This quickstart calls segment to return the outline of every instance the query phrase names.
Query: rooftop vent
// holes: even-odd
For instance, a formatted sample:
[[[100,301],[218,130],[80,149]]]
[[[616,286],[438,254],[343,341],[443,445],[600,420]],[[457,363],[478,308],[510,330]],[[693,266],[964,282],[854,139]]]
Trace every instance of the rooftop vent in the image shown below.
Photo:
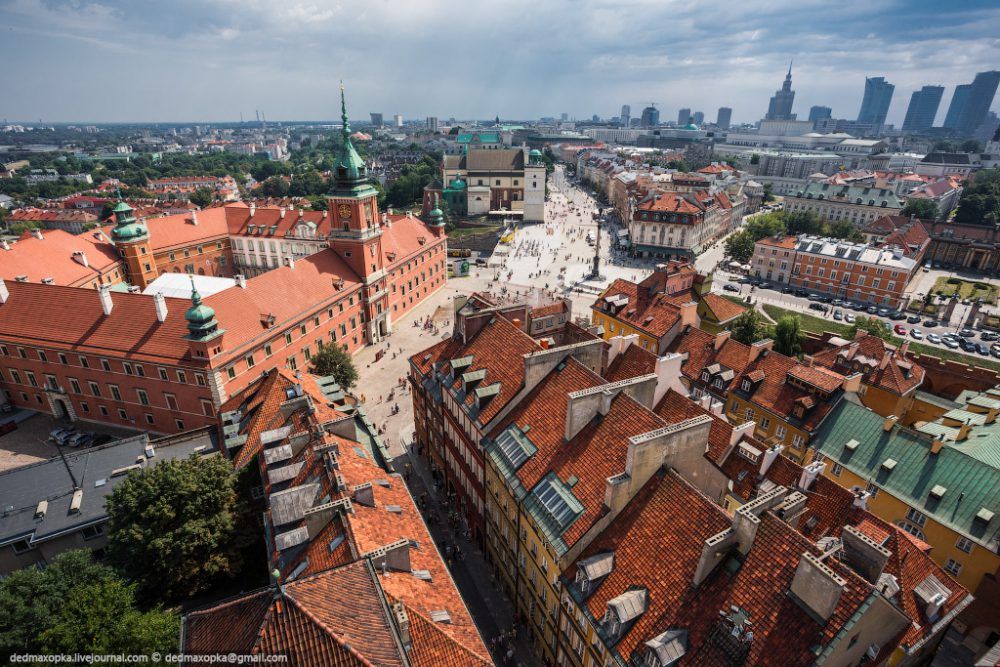
[[[446,610],[432,610],[430,614],[432,621],[439,623],[451,623],[451,618],[449,612]]]

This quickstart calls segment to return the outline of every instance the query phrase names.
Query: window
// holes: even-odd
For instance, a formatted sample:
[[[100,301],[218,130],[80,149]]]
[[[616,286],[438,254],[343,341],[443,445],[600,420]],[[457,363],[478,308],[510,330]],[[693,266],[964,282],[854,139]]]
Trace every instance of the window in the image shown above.
[[[272,356],[272,348],[270,344],[266,344],[264,348],[265,356],[265,357],[269,357]]]
[[[81,410],[84,413],[89,413],[90,411],[89,405],[85,402],[81,402],[80,404]]]
[[[958,576],[962,569],[962,564],[952,559],[948,559],[944,567],[947,572],[953,576]]]
[[[126,421],[128,420],[128,416],[125,410],[120,408],[118,410],[118,414],[121,420]]]
[[[18,555],[25,553],[32,550],[33,548],[27,539],[23,539],[12,543],[11,545],[15,554]]]
[[[178,382],[183,383],[187,383],[186,374],[184,371],[178,370],[176,372]]]
[[[90,382],[88,383],[90,390],[91,394],[96,397],[100,397],[101,395],[99,385],[95,382]]]
[[[751,383],[748,379],[744,379],[741,384],[741,389],[745,392],[749,392],[751,388]]]
[[[87,358],[83,356],[79,357],[80,364],[82,368],[89,368],[89,362]]]
[[[73,393],[78,394],[82,394],[81,389],[78,380],[74,378],[69,378],[70,385]]]
[[[786,434],[786,428],[780,424],[776,426],[775,432],[775,436],[780,439],[783,439]]]
[[[136,375],[140,377],[144,377],[145,376],[144,369],[142,365],[137,364],[135,367],[135,371]]]
[[[925,536],[920,527],[906,520],[902,520],[895,522],[899,527],[908,533],[924,541]]]
[[[754,419],[754,410],[748,407],[745,411],[745,420],[749,421]]]
[[[906,519],[921,527],[925,526],[927,519],[926,515],[923,514],[915,509],[910,508],[906,515]]]
[[[164,395],[168,408],[176,411],[178,408],[175,394],[164,394]]]
[[[39,358],[42,362],[47,362],[47,357],[44,351],[38,349],[37,353]]]
[[[196,384],[199,386],[205,386],[206,382],[204,374],[196,373],[195,378]]]
[[[765,417],[761,419],[760,426],[761,431],[765,431],[769,428],[770,424],[770,419]]]
[[[183,421],[179,419],[175,419],[175,426],[179,431],[183,431],[184,429],[184,423]]]
[[[111,371],[110,362],[106,359],[101,359],[100,362],[102,370],[109,372]]]
[[[795,449],[801,449],[804,443],[804,439],[801,435],[797,434],[793,436],[792,447]]]
[[[58,355],[59,363],[63,365],[68,365],[68,360],[65,354],[61,353],[58,353]]]
[[[149,401],[148,396],[146,391],[142,389],[137,389],[137,394],[140,404],[147,406],[149,405]]]
[[[247,356],[245,359],[247,364],[248,369],[253,367],[255,364],[255,362],[252,354]]]
[[[38,386],[36,378],[33,372],[29,371],[25,371],[26,376],[31,387],[36,387]]]
[[[148,413],[144,415],[146,423],[150,425],[153,425],[155,421],[153,415]]]
[[[290,333],[286,333],[284,337],[286,345],[291,345],[292,341],[292,334]]]
[[[158,370],[158,374],[161,380],[164,381],[169,381],[168,378],[167,370],[165,368],[159,367]]]
[[[964,553],[969,554],[972,552],[974,546],[972,541],[964,537],[960,537],[956,544],[956,548]]]
[[[107,407],[103,405],[99,405],[99,411],[101,415],[107,417],[109,413],[108,412]]]
[[[120,391],[118,386],[109,384],[108,386],[112,396],[114,400],[118,401],[122,400]]]
[[[20,376],[17,370],[12,369],[11,368],[10,373],[12,380],[15,384],[21,384],[21,381]]]
[[[237,375],[236,370],[234,366],[231,366],[227,368],[227,375],[229,379],[235,379],[236,375]]]
[[[104,528],[103,524],[94,525],[85,527],[82,531],[83,540],[90,540],[99,537],[104,534]]]
[[[127,363],[123,363],[123,369],[126,375],[131,375],[133,374],[133,370],[131,364]]]
[[[203,399],[200,401],[203,414],[210,417],[214,417],[214,407],[211,401]]]
[[[843,467],[838,463],[834,463],[831,469],[831,474],[836,477],[839,477],[843,471]]]

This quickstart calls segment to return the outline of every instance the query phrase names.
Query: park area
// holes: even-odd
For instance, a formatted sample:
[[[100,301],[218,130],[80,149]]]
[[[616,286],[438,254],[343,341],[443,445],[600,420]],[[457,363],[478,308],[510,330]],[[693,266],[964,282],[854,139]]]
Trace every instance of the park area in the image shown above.
[[[936,280],[931,292],[949,297],[956,293],[959,299],[973,301],[982,299],[984,303],[995,304],[997,300],[997,287],[988,283],[962,279],[955,277],[942,276]]]

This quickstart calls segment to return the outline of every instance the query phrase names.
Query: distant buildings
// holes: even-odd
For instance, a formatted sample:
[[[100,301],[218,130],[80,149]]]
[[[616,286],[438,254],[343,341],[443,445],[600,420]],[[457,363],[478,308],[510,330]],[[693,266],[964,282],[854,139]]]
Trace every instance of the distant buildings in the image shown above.
[[[691,118],[691,108],[681,108],[678,113],[677,122],[677,126],[684,126],[688,124]]]
[[[771,97],[769,104],[768,110],[765,116],[765,120],[795,120],[796,116],[792,112],[795,93],[792,89],[792,72],[790,64],[787,74],[780,90],[776,91],[775,95]]]
[[[825,106],[812,106],[809,112],[808,121],[815,124],[816,121],[832,118],[832,108]]]
[[[692,120],[693,124],[700,126],[704,123],[704,113],[700,111],[695,111],[692,115]]]
[[[644,108],[641,115],[640,126],[644,128],[649,128],[654,127],[660,124],[659,110],[652,105]]]
[[[798,192],[785,198],[784,209],[793,212],[813,212],[822,219],[832,222],[847,220],[857,225],[874,220],[883,215],[899,213],[904,203],[891,191],[879,188],[823,183],[810,183]]]
[[[429,130],[433,132],[437,132],[439,127],[439,122],[437,117],[430,116],[432,117],[427,117],[426,121],[426,125]]]
[[[884,77],[866,78],[864,95],[857,119],[857,123],[869,124],[879,128],[884,125],[893,94],[895,86],[887,82]]]
[[[440,181],[425,189],[424,208],[429,211],[433,204],[432,197],[438,194],[449,212],[458,216],[506,215],[519,216],[525,222],[540,222],[544,220],[544,202],[546,174],[541,152],[535,148],[529,152],[526,148],[470,148],[462,155],[444,155]]]
[[[394,120],[394,126],[397,128],[402,128],[403,126],[403,119],[402,115],[398,114],[395,114],[393,118]]]
[[[957,86],[952,99],[945,122],[945,127],[953,129],[965,136],[971,136],[986,119],[1000,82],[1000,71],[994,70],[985,72],[977,73],[972,83]]]
[[[371,124],[377,128],[383,127],[384,123],[384,118],[383,113],[372,112],[370,114]]]
[[[626,128],[630,126],[631,114],[630,105],[625,104],[621,106],[620,119],[621,125]]]
[[[717,113],[716,125],[723,129],[728,129],[731,123],[732,109],[728,107],[720,107]]]
[[[925,131],[931,128],[938,110],[944,90],[943,86],[928,85],[912,93],[903,124],[901,129],[905,132],[918,132]]]

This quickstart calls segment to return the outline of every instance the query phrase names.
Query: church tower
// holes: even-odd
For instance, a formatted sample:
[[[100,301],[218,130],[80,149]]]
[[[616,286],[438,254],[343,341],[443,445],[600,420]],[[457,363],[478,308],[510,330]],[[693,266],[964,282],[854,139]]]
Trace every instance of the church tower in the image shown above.
[[[117,203],[113,210],[115,225],[111,232],[112,240],[124,260],[128,281],[132,285],[144,289],[159,275],[149,243],[149,234],[145,225],[136,219],[133,209],[123,200],[119,190]]]
[[[207,360],[223,351],[223,330],[219,328],[219,324],[215,317],[215,310],[203,303],[192,276],[191,281],[192,290],[191,294],[192,306],[184,313],[187,324],[188,334],[184,337],[188,340],[193,357]]]
[[[366,336],[369,343],[376,343],[390,332],[391,326],[388,303],[388,283],[383,261],[382,240],[382,225],[377,202],[377,192],[370,182],[366,165],[353,146],[348,119],[343,85],[341,87],[342,125],[342,143],[334,168],[334,187],[329,198],[330,234],[331,248],[361,277],[363,284],[363,301]]]

